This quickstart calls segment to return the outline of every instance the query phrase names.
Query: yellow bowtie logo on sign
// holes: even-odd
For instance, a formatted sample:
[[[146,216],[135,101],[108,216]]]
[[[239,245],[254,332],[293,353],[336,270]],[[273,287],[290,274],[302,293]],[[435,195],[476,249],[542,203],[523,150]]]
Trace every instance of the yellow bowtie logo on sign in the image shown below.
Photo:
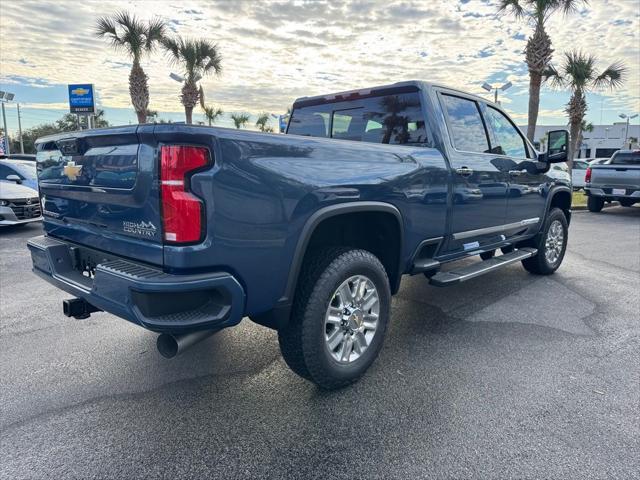
[[[85,95],[89,93],[89,91],[90,90],[79,87],[72,90],[71,91],[72,94],[77,95]]]

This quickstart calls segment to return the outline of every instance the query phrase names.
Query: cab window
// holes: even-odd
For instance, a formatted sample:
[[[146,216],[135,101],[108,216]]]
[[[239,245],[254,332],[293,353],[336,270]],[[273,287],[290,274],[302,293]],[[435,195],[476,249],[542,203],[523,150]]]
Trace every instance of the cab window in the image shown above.
[[[472,100],[447,94],[443,94],[442,96],[448,120],[448,125],[453,144],[457,150],[466,152],[489,153],[489,148],[488,140],[481,115],[476,102]]]
[[[313,105],[294,108],[287,133],[292,134],[328,137],[338,139],[378,143],[429,146],[430,142],[421,106],[421,101],[419,91],[391,93],[387,95],[377,95],[318,105]]]

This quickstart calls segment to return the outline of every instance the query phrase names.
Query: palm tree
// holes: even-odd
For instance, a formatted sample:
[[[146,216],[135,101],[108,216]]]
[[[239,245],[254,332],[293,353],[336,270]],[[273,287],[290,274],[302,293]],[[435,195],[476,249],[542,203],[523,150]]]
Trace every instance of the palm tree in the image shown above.
[[[545,78],[551,79],[553,85],[557,87],[567,87],[571,92],[571,96],[565,110],[569,116],[570,134],[569,157],[568,164],[570,172],[573,164],[573,158],[579,143],[584,117],[588,108],[586,100],[586,92],[591,89],[598,88],[608,88],[613,89],[621,86],[623,82],[623,74],[626,70],[622,62],[615,62],[600,73],[595,70],[596,60],[595,56],[578,51],[566,52],[564,62],[559,70],[550,65],[545,73]]]
[[[242,113],[238,114],[235,113],[231,115],[231,116],[236,128],[239,129],[243,127],[249,120],[250,116],[246,113]]]
[[[272,133],[273,132],[273,128],[271,126],[267,125],[269,121],[270,117],[268,113],[264,112],[266,113],[261,113],[258,117],[255,124],[259,129],[262,132]]]
[[[202,88],[198,86],[197,82],[204,77],[212,73],[218,75],[222,72],[221,59],[217,45],[203,39],[195,40],[178,38],[166,38],[161,42],[169,54],[173,63],[180,66],[184,73],[184,83],[181,93],[181,101],[185,110],[186,123],[191,124],[193,109],[199,101],[204,108],[204,94]]]
[[[224,111],[220,108],[215,108],[212,106],[204,106],[204,109],[203,107],[205,117],[208,121],[209,126],[213,126],[211,125],[216,121],[219,116],[223,115]]]
[[[157,43],[164,37],[165,25],[161,19],[155,19],[145,23],[129,13],[123,11],[115,13],[112,17],[107,16],[99,18],[96,25],[96,35],[109,39],[114,49],[126,51],[132,59],[132,65],[129,77],[129,92],[139,123],[145,123],[147,118],[147,111],[149,103],[149,91],[147,82],[148,78],[140,64],[142,56],[153,51]]]
[[[530,76],[527,135],[529,140],[533,142],[539,109],[541,84],[544,78],[544,73],[551,61],[553,52],[551,40],[545,29],[545,24],[552,14],[560,10],[565,14],[572,12],[581,4],[587,3],[587,0],[500,0],[498,11],[511,13],[518,19],[525,19],[534,29],[533,36],[529,37],[524,53]]]
[[[93,122],[94,128],[105,128],[110,126],[109,122],[106,119],[104,110],[100,109],[98,109],[94,115],[93,118]]]

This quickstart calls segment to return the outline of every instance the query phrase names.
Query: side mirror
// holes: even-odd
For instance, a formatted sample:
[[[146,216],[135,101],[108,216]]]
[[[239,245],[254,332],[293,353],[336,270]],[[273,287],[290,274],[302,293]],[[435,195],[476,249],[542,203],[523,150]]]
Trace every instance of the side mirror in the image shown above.
[[[21,184],[22,182],[21,178],[17,175],[15,174],[11,174],[6,177],[7,180],[15,182],[17,184]]]
[[[566,162],[568,159],[569,132],[565,130],[555,130],[553,131],[549,131],[547,135],[547,141],[548,149],[545,160],[548,163],[557,163]]]

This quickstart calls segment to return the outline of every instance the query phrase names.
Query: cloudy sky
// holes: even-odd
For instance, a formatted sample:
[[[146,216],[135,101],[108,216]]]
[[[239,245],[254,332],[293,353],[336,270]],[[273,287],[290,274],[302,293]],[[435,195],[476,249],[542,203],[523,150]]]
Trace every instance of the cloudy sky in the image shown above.
[[[201,36],[217,43],[223,59],[223,74],[203,80],[207,101],[221,107],[227,112],[261,112],[283,113],[296,97],[332,92],[413,79],[435,81],[480,94],[487,94],[479,86],[485,81],[499,85],[511,80],[514,86],[501,96],[505,106],[521,124],[526,123],[528,76],[522,52],[531,29],[526,23],[497,14],[495,0],[367,1],[183,1],[1,1],[0,6],[0,89],[14,92],[23,109],[23,128],[61,117],[67,107],[67,83],[94,83],[108,120],[120,124],[136,120],[128,97],[129,60],[124,53],[113,52],[105,41],[92,35],[96,17],[125,9],[146,20],[156,15],[166,20],[171,33],[196,38]],[[620,59],[628,68],[624,87],[616,92],[594,92],[590,94],[588,119],[596,124],[618,121],[619,112],[640,112],[640,0],[591,0],[588,6],[565,18],[558,14],[546,27],[554,42],[556,64],[561,61],[561,52],[575,47],[598,56],[601,69]],[[160,111],[163,118],[182,119],[179,95],[180,85],[169,78],[171,68],[160,51],[142,62],[149,77],[152,108]],[[541,102],[540,124],[567,124],[563,109],[568,94],[545,87]],[[9,106],[7,112],[10,132],[15,128],[15,107]],[[194,120],[203,119],[198,111]]]

